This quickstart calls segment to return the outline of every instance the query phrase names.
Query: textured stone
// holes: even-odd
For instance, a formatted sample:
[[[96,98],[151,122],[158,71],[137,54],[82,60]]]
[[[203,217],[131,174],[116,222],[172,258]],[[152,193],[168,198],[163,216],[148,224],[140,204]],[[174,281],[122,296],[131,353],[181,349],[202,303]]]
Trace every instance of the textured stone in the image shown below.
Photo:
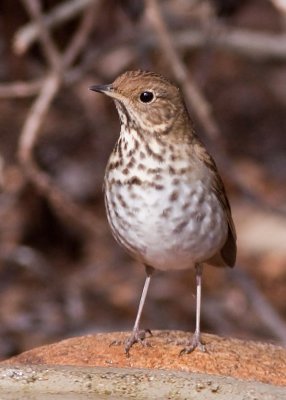
[[[114,341],[123,341],[128,337],[128,333],[104,333],[67,339],[56,343],[36,348],[4,361],[0,365],[61,365],[110,367],[123,368],[141,368],[193,372],[232,377],[241,379],[280,385],[286,385],[286,349],[274,345],[221,337],[207,334],[203,334],[203,340],[206,344],[207,351],[203,353],[197,350],[190,354],[179,356],[181,346],[176,342],[188,339],[188,333],[177,331],[154,331],[152,337],[147,339],[151,347],[144,347],[139,344],[134,345],[130,353],[130,357],[126,357],[123,345],[109,345]]]

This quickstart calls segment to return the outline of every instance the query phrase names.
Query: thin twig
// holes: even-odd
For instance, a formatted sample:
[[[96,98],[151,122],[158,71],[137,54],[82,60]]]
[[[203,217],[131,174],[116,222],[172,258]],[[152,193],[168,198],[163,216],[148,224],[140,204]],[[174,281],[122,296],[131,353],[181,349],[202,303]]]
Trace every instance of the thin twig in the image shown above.
[[[258,60],[279,60],[284,61],[286,57],[286,39],[284,34],[274,34],[270,32],[255,32],[250,30],[225,27],[216,20],[217,30],[217,34],[210,37],[209,33],[206,33],[204,28],[195,30],[193,29],[184,30],[180,32],[173,32],[172,37],[177,48],[187,49],[194,48],[200,48],[208,45],[237,53]],[[69,0],[56,6],[50,11],[43,15],[43,24],[48,28],[53,28],[66,21],[73,18],[85,10],[89,6],[96,0]],[[39,32],[38,27],[33,20],[19,29],[15,34],[13,42],[13,48],[16,54],[20,55],[26,52],[31,45],[38,39]],[[154,47],[154,36],[146,34],[141,39],[144,44]]]
[[[57,73],[54,73],[48,76],[43,84],[39,95],[32,106],[29,113],[24,125],[19,141],[19,158],[23,164],[30,164],[32,161],[32,150],[40,129],[46,115],[48,111],[50,105],[58,90],[60,86],[60,79]]]
[[[43,123],[50,107],[52,101],[59,90],[63,82],[63,77],[62,68],[65,69],[63,59],[56,49],[47,29],[43,24],[41,12],[39,4],[36,0],[23,0],[33,19],[36,20],[40,31],[40,39],[50,65],[51,71],[43,83],[39,94],[32,106],[24,125],[19,142],[19,159],[24,168],[26,174],[40,191],[50,202],[62,217],[67,217],[78,222],[83,226],[97,233],[101,232],[102,228],[94,215],[84,210],[72,202],[55,184],[47,174],[39,169],[33,158],[33,151]],[[78,31],[68,48],[66,63],[73,61],[85,43],[85,39],[91,28],[91,19],[85,15]],[[87,27],[82,26],[84,22],[88,22]]]
[[[54,73],[47,77],[37,98],[31,108],[25,123],[20,137],[19,146],[19,159],[24,168],[27,175],[39,190],[50,202],[61,216],[75,221],[83,227],[97,233],[102,232],[102,225],[93,214],[83,209],[75,204],[57,187],[49,176],[44,172],[40,170],[34,161],[33,156],[33,149],[50,106],[60,87],[61,81],[57,73]]]
[[[63,58],[63,62],[66,67],[73,64],[74,60],[75,60],[82,49],[86,44],[87,39],[93,27],[94,18],[95,2],[87,7],[81,20],[80,25],[74,36],[71,40],[69,45],[64,54]]]
[[[178,32],[174,32],[173,37],[175,46],[179,49],[186,50],[200,48],[205,46],[209,46],[245,56],[257,61],[273,60],[282,61],[286,61],[286,35],[262,32],[256,32],[245,29],[235,29],[218,25],[216,31],[216,35],[211,36],[202,29],[198,30],[189,29]],[[144,38],[152,46],[151,38]]]
[[[282,344],[286,345],[286,324],[284,320],[280,317],[276,310],[272,306],[267,299],[258,288],[255,283],[246,272],[244,268],[238,267],[229,274],[230,279],[234,280],[242,289],[246,295],[252,307],[266,327],[272,332],[272,334],[280,340]]]
[[[48,30],[44,24],[41,9],[40,2],[37,0],[22,0],[22,1],[31,17],[33,18],[37,26],[40,40],[42,44],[43,48],[43,52],[45,53],[47,60],[51,66],[54,70],[59,72],[61,69],[61,64],[60,55],[52,39]]]
[[[48,28],[52,28],[56,27],[62,23],[73,18],[77,15],[81,13],[85,8],[91,4],[95,0],[69,0],[60,4],[53,8],[50,12],[43,16],[43,24]],[[31,45],[38,39],[39,32],[39,28],[33,19],[32,21],[20,28],[15,34],[13,42],[13,46],[15,53],[20,55],[26,52]]]
[[[0,84],[0,98],[16,98],[27,97],[32,96],[38,93],[43,83],[43,79],[38,79],[36,80],[23,82],[19,82],[15,81],[16,82]]]

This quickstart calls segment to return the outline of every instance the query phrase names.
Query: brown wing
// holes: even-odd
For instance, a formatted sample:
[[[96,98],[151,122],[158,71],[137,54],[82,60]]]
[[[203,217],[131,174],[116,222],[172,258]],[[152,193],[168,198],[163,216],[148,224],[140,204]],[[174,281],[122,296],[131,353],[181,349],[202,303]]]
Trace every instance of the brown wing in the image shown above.
[[[225,243],[220,252],[220,254],[225,264],[231,267],[233,267],[235,263],[236,259],[236,254],[237,250],[236,245],[236,233],[235,228],[232,217],[230,205],[227,197],[223,183],[220,177],[217,172],[214,176],[213,183],[213,189],[224,210],[225,211],[228,223],[228,234],[227,239]]]
[[[209,262],[215,265],[226,265],[232,267],[234,266],[236,259],[236,254],[237,250],[236,243],[236,233],[235,228],[232,217],[230,205],[225,191],[224,185],[220,176],[217,169],[216,165],[214,161],[202,144],[201,144],[198,139],[198,143],[194,147],[196,153],[198,157],[209,169],[212,173],[212,178],[213,178],[211,183],[212,189],[221,204],[226,216],[228,223],[228,235],[225,243],[220,251],[220,253],[214,256]]]

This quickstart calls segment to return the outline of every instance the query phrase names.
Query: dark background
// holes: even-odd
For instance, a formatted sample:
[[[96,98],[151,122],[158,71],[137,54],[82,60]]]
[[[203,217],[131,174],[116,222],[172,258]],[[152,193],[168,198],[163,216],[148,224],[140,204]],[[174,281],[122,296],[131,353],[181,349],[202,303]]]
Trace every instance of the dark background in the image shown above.
[[[2,0],[0,7],[0,310],[0,357],[5,358],[36,346],[71,336],[89,333],[132,328],[145,275],[143,268],[135,263],[114,241],[107,225],[103,202],[102,185],[106,162],[119,133],[119,121],[112,100],[88,91],[90,84],[109,83],[124,70],[142,68],[156,71],[177,80],[151,25],[143,1],[94,1],[91,5],[92,25],[79,53],[69,68],[42,120],[32,150],[35,170],[39,172],[40,178],[35,178],[19,154],[23,146],[23,128],[46,77],[52,69],[43,43],[36,41],[21,55],[14,44],[15,34],[32,19],[24,3]],[[286,224],[286,133],[286,45],[279,47],[280,39],[286,41],[286,14],[276,8],[270,0],[206,1],[168,0],[158,2],[161,13],[173,41],[178,44],[182,31],[189,40],[196,31],[205,39],[201,43],[182,43],[176,47],[182,63],[210,106],[220,133],[219,141],[213,140],[187,99],[187,105],[194,119],[197,131],[215,158],[229,194],[238,235],[238,261],[234,270],[205,267],[203,287],[202,331],[249,339],[286,343]],[[193,270],[174,273],[155,273],[141,323],[147,328],[193,330],[195,321],[195,283]],[[61,53],[84,20],[82,12],[51,30],[53,41]],[[248,41],[241,36],[236,39],[231,36],[234,31],[245,34],[256,33],[257,38],[252,49],[247,51]],[[38,88],[29,95],[21,92],[20,82],[26,84],[39,80]],[[45,15],[62,2],[47,0],[39,2]],[[277,34],[277,52],[265,39]],[[216,45],[219,38],[229,38],[229,44]],[[48,188],[41,185],[43,176],[49,178]],[[232,171],[228,171],[226,160],[231,161]],[[243,47],[235,46],[235,39]]]

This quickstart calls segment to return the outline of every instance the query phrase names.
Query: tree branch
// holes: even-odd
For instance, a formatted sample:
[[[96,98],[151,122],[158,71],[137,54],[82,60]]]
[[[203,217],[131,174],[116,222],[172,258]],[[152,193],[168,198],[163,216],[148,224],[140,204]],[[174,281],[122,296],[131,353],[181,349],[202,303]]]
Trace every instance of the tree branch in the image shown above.
[[[60,55],[53,41],[47,28],[43,22],[43,19],[40,4],[38,0],[22,0],[23,3],[32,19],[33,18],[37,27],[39,35],[39,38],[43,46],[43,50],[49,63],[54,70],[60,72],[61,68],[62,68],[61,64]]]
[[[94,0],[69,0],[53,8],[50,12],[43,16],[43,22],[46,28],[53,28],[59,25],[64,22],[73,18],[84,10],[87,6],[91,4]],[[26,52],[29,48],[38,38],[39,32],[39,28],[35,21],[31,21],[31,22],[25,25],[18,30],[14,36],[13,45],[14,50],[16,54],[21,55]]]

